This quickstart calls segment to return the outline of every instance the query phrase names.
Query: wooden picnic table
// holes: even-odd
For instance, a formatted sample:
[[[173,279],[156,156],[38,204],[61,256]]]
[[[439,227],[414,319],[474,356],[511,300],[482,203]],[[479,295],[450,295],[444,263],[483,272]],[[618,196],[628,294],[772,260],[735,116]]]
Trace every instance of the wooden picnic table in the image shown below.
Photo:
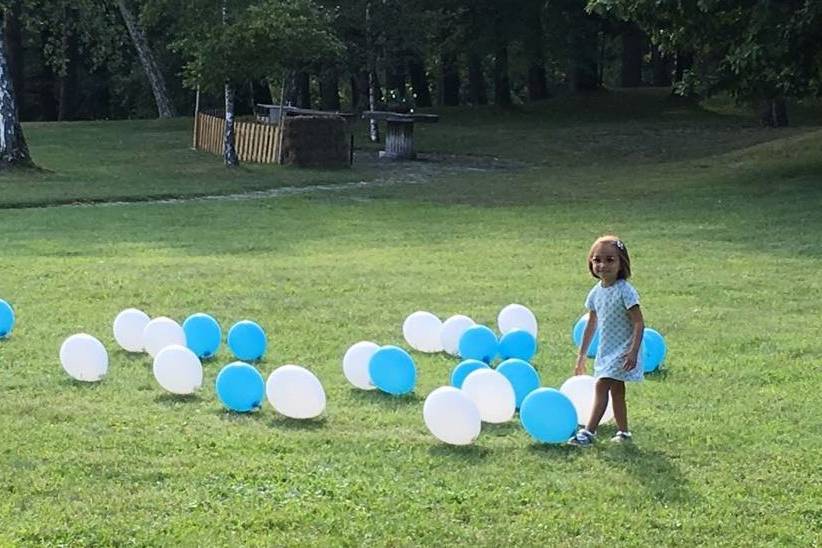
[[[257,104],[258,118],[268,123],[278,123],[282,112],[287,116],[340,116],[350,122],[356,114],[347,112],[306,109],[290,106],[283,106],[276,104]]]
[[[385,111],[366,111],[361,114],[364,119],[382,120],[386,122],[385,150],[379,153],[379,158],[396,159],[412,159],[416,158],[413,130],[415,123],[431,123],[439,121],[439,116],[431,114],[408,114]]]

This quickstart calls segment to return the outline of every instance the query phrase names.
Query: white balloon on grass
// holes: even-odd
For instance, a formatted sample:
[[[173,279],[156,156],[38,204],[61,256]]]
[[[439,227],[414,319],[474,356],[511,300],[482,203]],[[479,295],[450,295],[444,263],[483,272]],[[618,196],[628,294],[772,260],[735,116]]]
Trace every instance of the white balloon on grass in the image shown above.
[[[186,338],[183,328],[175,321],[167,317],[158,317],[148,322],[143,331],[143,346],[150,356],[155,357],[159,351],[167,346],[174,345],[186,346]]]
[[[462,389],[476,405],[480,413],[482,421],[492,423],[502,423],[510,421],[513,417],[516,409],[516,400],[514,388],[506,377],[494,369],[485,368],[474,371],[467,376],[462,385]]]
[[[268,400],[277,412],[288,417],[296,419],[310,419],[318,416],[324,411],[326,403],[326,394],[318,378],[308,370],[298,365],[284,365],[273,371],[268,378],[266,384],[266,395]]]
[[[498,315],[497,320],[497,324],[500,332],[504,334],[515,329],[522,329],[527,331],[536,338],[538,333],[538,329],[536,317],[531,310],[524,306],[519,304],[509,304],[502,309]]]
[[[467,329],[475,324],[474,320],[464,315],[455,315],[448,318],[442,325],[440,336],[443,349],[449,354],[455,356],[459,356],[459,341],[462,335]]]
[[[578,375],[570,378],[565,381],[560,388],[560,392],[567,396],[571,401],[577,413],[578,420],[580,424],[587,424],[592,413],[595,396],[595,389],[596,379],[589,375]],[[608,422],[614,419],[612,402],[610,398],[603,416],[600,422]]]
[[[102,343],[93,336],[82,333],[70,336],[62,343],[59,354],[62,367],[71,377],[79,381],[94,382],[101,380],[106,375],[108,368],[108,354]]]
[[[143,341],[143,330],[150,320],[149,316],[141,310],[133,308],[129,308],[122,311],[117,315],[113,323],[113,331],[116,342],[125,350],[129,352],[141,352],[144,350]]]
[[[371,381],[369,374],[369,362],[374,353],[381,347],[377,344],[369,341],[361,341],[351,346],[344,355],[342,364],[344,375],[349,382],[356,387],[365,390],[374,390],[376,388]]]
[[[481,428],[481,420],[480,413],[473,401],[462,390],[449,386],[445,386],[436,389],[428,395],[424,403],[423,412],[424,422],[431,433],[438,439],[443,442],[454,445],[467,445],[473,443],[479,435]]]
[[[429,312],[423,311],[418,311],[409,315],[405,320],[403,324],[403,334],[406,341],[412,348],[419,351],[429,353],[439,352],[443,350],[443,345],[440,337],[442,326],[441,320],[435,315]]]
[[[185,346],[177,345],[170,345],[159,351],[153,361],[153,374],[162,388],[171,393],[181,395],[192,394],[202,386],[203,376],[203,370],[201,362],[195,353]]]

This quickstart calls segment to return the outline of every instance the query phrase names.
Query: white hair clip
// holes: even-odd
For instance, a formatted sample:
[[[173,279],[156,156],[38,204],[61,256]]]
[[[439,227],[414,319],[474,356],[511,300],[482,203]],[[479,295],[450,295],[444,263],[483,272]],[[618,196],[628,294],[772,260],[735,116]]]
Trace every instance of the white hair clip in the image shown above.
[[[614,242],[619,249],[624,251],[625,249],[625,247],[622,241],[618,239]]]

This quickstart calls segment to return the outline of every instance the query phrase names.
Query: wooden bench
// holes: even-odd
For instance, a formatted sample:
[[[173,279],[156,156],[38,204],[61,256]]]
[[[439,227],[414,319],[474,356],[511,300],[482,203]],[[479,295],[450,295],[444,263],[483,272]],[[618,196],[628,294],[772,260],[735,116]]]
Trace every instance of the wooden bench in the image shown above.
[[[415,123],[431,123],[439,121],[439,116],[431,114],[406,114],[387,111],[366,111],[361,114],[364,119],[382,120],[386,122],[387,128],[385,138],[385,150],[379,152],[379,158],[404,160],[416,158],[413,130]]]

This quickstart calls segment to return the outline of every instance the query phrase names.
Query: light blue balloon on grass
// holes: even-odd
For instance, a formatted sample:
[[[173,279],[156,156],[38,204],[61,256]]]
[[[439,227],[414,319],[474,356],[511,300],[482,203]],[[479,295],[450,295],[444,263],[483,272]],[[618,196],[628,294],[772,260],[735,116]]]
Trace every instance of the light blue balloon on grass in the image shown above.
[[[262,328],[255,322],[248,320],[244,320],[236,323],[230,328],[227,338],[227,343],[231,350],[238,359],[251,361],[260,359],[266,351],[266,335]]]
[[[474,359],[468,359],[459,363],[453,370],[451,376],[451,385],[457,388],[461,388],[464,381],[469,374],[479,369],[490,369],[490,367],[484,362]]]
[[[497,371],[506,377],[514,388],[516,408],[520,408],[522,403],[528,394],[539,388],[540,384],[539,374],[532,365],[522,359],[512,358],[502,362],[497,368]]]
[[[642,354],[642,361],[644,372],[647,373],[657,370],[661,363],[663,362],[667,352],[667,346],[663,336],[657,331],[651,328],[644,328],[641,350]]]
[[[196,313],[191,315],[184,321],[182,326],[185,334],[187,347],[191,350],[201,359],[206,359],[214,356],[219,348],[222,337],[222,332],[219,323],[210,315],[203,313]]]
[[[215,386],[218,397],[225,407],[233,411],[242,413],[252,411],[260,407],[265,394],[265,385],[262,375],[252,365],[238,361],[226,365],[219,373],[216,379]]]
[[[394,395],[403,395],[411,392],[415,388],[417,373],[415,363],[409,354],[401,348],[391,345],[380,347],[371,357],[368,366],[369,375],[372,383],[382,391]]]
[[[573,342],[578,349],[581,346],[584,333],[588,320],[588,314],[583,314],[577,321],[574,326],[572,332],[572,338]],[[599,328],[597,328],[587,350],[587,356],[590,358],[594,358],[597,352],[599,340]]]
[[[530,361],[536,353],[537,349],[537,343],[535,338],[530,332],[520,329],[515,329],[504,334],[500,340],[499,345],[499,351],[500,357],[504,360],[510,358],[517,358],[526,361]]]
[[[482,325],[474,325],[465,330],[463,334],[460,338],[458,346],[459,354],[463,359],[474,359],[489,363],[498,355],[499,343],[496,335],[489,327]]]
[[[15,321],[15,315],[11,306],[4,300],[0,298],[0,338],[4,338],[10,334],[13,328]]]
[[[540,388],[530,393],[524,400],[520,409],[520,420],[525,430],[537,441],[541,443],[564,443],[572,436],[576,429],[578,419],[576,410],[570,399],[559,391],[552,388]]]

